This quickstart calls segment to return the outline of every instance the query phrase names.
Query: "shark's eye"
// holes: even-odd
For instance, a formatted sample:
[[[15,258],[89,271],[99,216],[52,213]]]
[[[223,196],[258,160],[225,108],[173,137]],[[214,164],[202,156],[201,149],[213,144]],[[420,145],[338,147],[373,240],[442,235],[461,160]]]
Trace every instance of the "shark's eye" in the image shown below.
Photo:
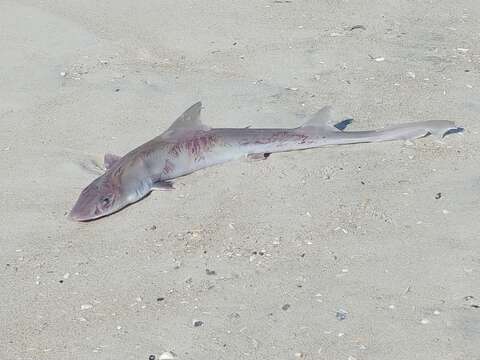
[[[112,200],[108,197],[103,197],[101,201],[102,205],[104,208],[109,206],[111,201]]]

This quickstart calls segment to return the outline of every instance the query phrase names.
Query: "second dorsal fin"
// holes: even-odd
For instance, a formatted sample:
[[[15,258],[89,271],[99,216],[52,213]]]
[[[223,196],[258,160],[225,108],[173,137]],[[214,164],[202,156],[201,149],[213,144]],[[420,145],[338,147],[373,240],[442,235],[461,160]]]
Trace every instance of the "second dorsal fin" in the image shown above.
[[[313,127],[322,128],[326,130],[337,130],[334,126],[334,119],[333,110],[331,106],[325,106],[313,115],[302,127]]]
[[[331,106],[325,106],[312,116],[301,128],[312,127],[329,131],[341,131],[345,129],[352,121],[352,119],[347,118],[340,121],[336,120],[334,112]]]
[[[187,129],[192,129],[207,130],[210,128],[203,124],[200,119],[201,108],[202,106],[201,102],[197,102],[190,107],[176,120],[171,125],[168,130]]]

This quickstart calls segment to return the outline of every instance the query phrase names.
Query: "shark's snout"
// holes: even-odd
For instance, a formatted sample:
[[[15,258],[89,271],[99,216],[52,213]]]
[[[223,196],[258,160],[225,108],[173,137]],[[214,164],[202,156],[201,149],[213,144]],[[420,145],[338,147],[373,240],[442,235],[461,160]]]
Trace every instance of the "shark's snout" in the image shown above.
[[[100,216],[100,212],[97,208],[93,209],[87,207],[83,207],[80,205],[78,205],[78,200],[77,202],[70,212],[69,217],[71,220],[76,221],[88,221],[96,218]]]
[[[97,206],[96,202],[95,197],[86,195],[83,191],[77,201],[71,210],[69,216],[71,220],[78,221],[86,221],[91,220],[100,216],[101,216],[101,213]]]
[[[83,190],[69,214],[70,219],[77,221],[87,221],[99,218],[110,214],[116,211],[119,204],[116,200],[117,198],[115,190],[110,182],[102,176],[94,181]]]

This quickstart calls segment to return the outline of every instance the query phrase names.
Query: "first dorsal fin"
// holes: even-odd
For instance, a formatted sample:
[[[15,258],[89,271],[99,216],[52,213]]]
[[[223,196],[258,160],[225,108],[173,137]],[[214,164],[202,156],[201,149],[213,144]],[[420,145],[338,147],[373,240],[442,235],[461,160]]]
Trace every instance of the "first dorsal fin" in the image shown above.
[[[335,118],[335,114],[331,106],[325,106],[312,116],[309,121],[307,121],[303,126],[302,124],[302,128],[308,127],[312,127],[329,131],[341,131],[345,129],[347,125],[351,123],[352,119],[345,119],[339,122]]]
[[[189,108],[176,120],[171,125],[168,130],[185,129],[196,129],[207,130],[210,128],[203,124],[200,119],[201,108],[202,106],[201,102],[197,102]]]

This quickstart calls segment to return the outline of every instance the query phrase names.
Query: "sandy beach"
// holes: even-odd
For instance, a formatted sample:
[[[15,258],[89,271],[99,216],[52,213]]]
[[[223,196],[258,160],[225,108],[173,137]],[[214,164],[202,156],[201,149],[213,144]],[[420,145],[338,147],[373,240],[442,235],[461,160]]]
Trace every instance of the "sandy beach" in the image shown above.
[[[0,299],[0,360],[120,359],[137,360],[326,359],[353,360],[416,359],[480,359],[480,2],[476,0],[447,0],[204,1],[144,0],[66,1],[0,0]],[[442,119],[454,121],[466,131],[440,139],[429,137],[414,141],[342,146],[278,154],[259,162],[237,161],[203,170],[175,181],[175,191],[158,192],[112,216],[88,223],[73,222],[67,215],[82,189],[96,177],[84,168],[107,152],[121,155],[164,131],[187,107],[201,99],[203,122],[213,127],[296,127],[324,105],[332,105],[340,117],[353,116],[352,130],[372,129],[405,122]]]

